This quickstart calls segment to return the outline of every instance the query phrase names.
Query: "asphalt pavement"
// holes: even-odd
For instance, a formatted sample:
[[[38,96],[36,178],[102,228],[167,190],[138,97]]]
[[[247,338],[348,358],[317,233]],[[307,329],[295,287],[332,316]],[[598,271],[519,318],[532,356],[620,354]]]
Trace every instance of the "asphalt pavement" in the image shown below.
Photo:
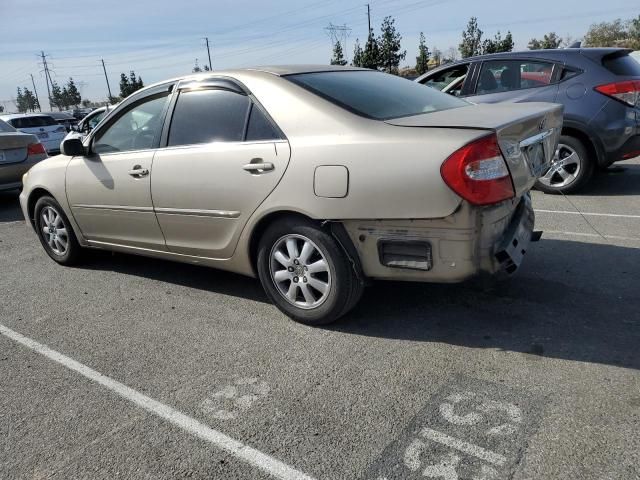
[[[214,478],[219,479],[301,478],[382,480],[427,478],[492,480],[559,479],[640,479],[640,160],[636,159],[598,177],[581,194],[567,197],[533,193],[537,227],[545,232],[541,241],[530,248],[520,273],[507,283],[495,286],[377,283],[368,289],[358,307],[340,322],[327,328],[312,328],[293,323],[269,303],[256,280],[205,268],[100,251],[79,268],[60,267],[48,258],[21,216],[15,192],[0,195],[0,479]]]

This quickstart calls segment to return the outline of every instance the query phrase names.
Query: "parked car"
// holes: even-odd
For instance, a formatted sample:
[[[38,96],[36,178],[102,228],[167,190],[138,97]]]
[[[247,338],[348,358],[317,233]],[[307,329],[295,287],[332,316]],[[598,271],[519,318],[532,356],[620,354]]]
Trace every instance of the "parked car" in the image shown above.
[[[69,132],[75,128],[78,122],[71,112],[65,111],[61,111],[59,112],[45,112],[44,114],[49,116],[53,118],[59,124],[64,126],[67,132]]]
[[[95,109],[79,121],[76,129],[77,131],[86,135],[111,111],[115,108],[115,104],[101,107]]]
[[[0,191],[17,189],[22,187],[22,177],[33,165],[48,157],[44,147],[35,135],[18,132],[15,128],[0,119]]]
[[[307,325],[332,322],[356,305],[367,279],[437,282],[459,282],[481,273],[506,276],[515,272],[530,244],[534,220],[529,191],[548,166],[557,144],[562,123],[562,106],[547,103],[475,105],[392,75],[370,70],[330,66],[307,66],[249,69],[192,75],[146,87],[127,98],[81,142],[77,137],[64,140],[62,155],[39,164],[28,173],[20,200],[24,215],[35,229],[46,252],[58,263],[71,264],[79,260],[82,247],[98,248],[211,266],[259,278],[270,299],[286,314]]]
[[[573,48],[568,49],[513,52],[473,57],[429,71],[415,81],[475,103],[518,102],[554,102],[564,105],[564,124],[557,154],[549,170],[538,182],[538,189],[551,193],[570,193],[585,185],[596,168],[605,169],[613,163],[640,155],[640,64],[634,61],[626,49],[604,48]]]
[[[0,119],[22,132],[36,135],[47,151],[51,156],[60,153],[60,144],[66,134],[66,128],[57,123],[55,119],[48,115],[38,114],[14,114],[10,115],[1,115]]]

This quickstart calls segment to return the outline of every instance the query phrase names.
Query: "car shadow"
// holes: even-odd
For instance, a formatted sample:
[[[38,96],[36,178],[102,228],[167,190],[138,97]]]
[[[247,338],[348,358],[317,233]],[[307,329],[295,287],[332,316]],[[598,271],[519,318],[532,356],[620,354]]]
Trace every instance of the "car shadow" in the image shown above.
[[[588,183],[581,190],[579,194],[586,196],[617,196],[640,195],[640,164],[627,164],[623,162],[615,164],[605,171],[597,172]]]
[[[21,210],[19,202],[19,190],[12,190],[10,191],[0,191],[0,223],[19,221],[24,220],[24,217]]]
[[[637,352],[640,341],[640,298],[637,287],[640,271],[640,249],[598,244],[555,240],[541,240],[531,251],[522,271],[512,279],[489,288],[479,286],[477,282],[450,285],[395,282],[376,282],[368,288],[358,306],[338,322],[325,328],[345,334],[426,343],[444,343],[459,346],[517,352],[535,359],[539,356],[640,369],[640,356]],[[203,267],[129,255],[100,252],[83,268],[112,271],[261,302],[269,302],[258,281],[234,274]]]
[[[597,244],[544,239],[535,246],[521,272],[515,277],[488,290],[470,284],[442,285],[391,283],[378,283],[367,290],[357,309],[340,323],[329,329],[354,335],[431,343],[445,343],[459,346],[517,352],[521,354],[612,365],[640,369],[640,296],[638,288],[640,277],[640,249]]]

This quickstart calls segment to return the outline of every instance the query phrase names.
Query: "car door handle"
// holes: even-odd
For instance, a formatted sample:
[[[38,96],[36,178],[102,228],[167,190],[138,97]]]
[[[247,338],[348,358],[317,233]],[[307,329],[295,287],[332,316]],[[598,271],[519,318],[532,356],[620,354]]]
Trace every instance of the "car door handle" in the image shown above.
[[[274,168],[274,164],[269,162],[261,162],[259,163],[251,163],[247,164],[242,167],[245,171],[256,173],[260,173],[273,170]]]
[[[149,170],[145,168],[143,168],[139,165],[137,165],[133,167],[133,169],[128,171],[128,174],[135,178],[140,178],[148,175],[149,174]]]

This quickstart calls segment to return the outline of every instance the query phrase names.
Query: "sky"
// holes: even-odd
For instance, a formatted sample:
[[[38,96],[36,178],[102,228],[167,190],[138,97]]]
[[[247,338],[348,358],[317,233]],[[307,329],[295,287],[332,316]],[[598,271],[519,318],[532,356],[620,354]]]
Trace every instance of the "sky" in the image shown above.
[[[133,69],[147,84],[192,72],[196,58],[201,66],[208,62],[204,37],[209,37],[214,70],[260,65],[310,63],[327,64],[332,55],[332,45],[326,26],[345,25],[349,28],[345,52],[350,60],[356,38],[363,40],[367,35],[367,0],[279,0],[82,0],[0,0],[0,102],[7,111],[15,110],[14,100],[17,86],[26,86],[32,90],[31,73],[42,104],[46,104],[46,85],[39,54],[44,51],[55,81],[63,85],[72,76],[82,96],[96,102],[107,98],[107,88],[101,62],[104,58],[112,93],[117,96],[120,73]],[[369,0],[372,26],[377,34],[384,16],[394,16],[407,56],[402,65],[415,65],[419,33],[424,32],[429,47],[445,51],[459,44],[461,34],[471,16],[476,16],[485,37],[510,30],[514,37],[516,49],[525,49],[529,40],[554,30],[562,38],[580,39],[591,24],[620,18],[627,19],[640,15],[638,0],[539,0],[522,2],[511,0]]]

